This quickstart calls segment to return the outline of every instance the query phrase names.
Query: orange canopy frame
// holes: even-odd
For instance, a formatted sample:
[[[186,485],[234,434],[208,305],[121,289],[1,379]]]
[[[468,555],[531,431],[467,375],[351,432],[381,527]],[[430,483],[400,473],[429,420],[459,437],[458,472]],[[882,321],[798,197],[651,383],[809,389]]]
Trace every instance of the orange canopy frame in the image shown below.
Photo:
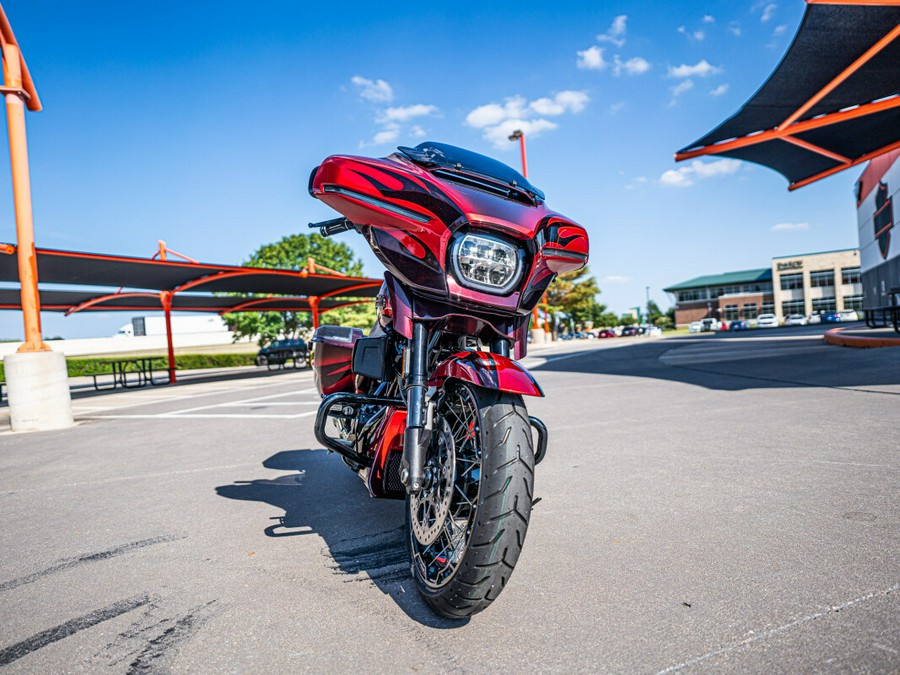
[[[380,279],[314,273],[310,269],[326,269],[309,259],[307,268],[300,270],[246,267],[201,263],[177,254],[186,260],[172,261],[166,254],[175,254],[160,241],[160,252],[151,259],[51,249],[34,249],[35,264],[43,283],[119,288],[116,292],[55,291],[41,290],[38,299],[47,311],[64,311],[67,315],[82,311],[162,310],[166,316],[170,382],[175,382],[174,353],[171,331],[171,311],[227,312],[248,311],[310,311],[314,327],[318,327],[320,312],[372,301],[383,283]],[[11,244],[0,244],[0,282],[15,282],[19,280],[15,256],[18,248]],[[24,309],[17,290],[0,290],[0,309]]]
[[[707,155],[730,157],[762,164],[784,174],[792,191],[900,147],[900,0],[806,0],[808,6],[801,26],[785,57],[764,85],[739,112],[699,140],[675,154],[676,162]]]

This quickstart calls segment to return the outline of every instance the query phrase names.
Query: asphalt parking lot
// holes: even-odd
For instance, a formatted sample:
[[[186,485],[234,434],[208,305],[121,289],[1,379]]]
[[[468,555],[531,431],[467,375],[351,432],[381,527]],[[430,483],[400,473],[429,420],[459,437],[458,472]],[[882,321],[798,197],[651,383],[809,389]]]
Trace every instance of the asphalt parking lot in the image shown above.
[[[860,350],[824,345],[819,327],[730,335],[695,335],[659,340],[636,338],[569,343],[536,351],[526,360],[548,395],[526,403],[551,429],[549,455],[537,469],[536,502],[525,548],[509,586],[487,611],[463,623],[439,619],[419,600],[409,580],[403,540],[403,502],[370,500],[360,480],[316,443],[311,427],[317,399],[309,371],[245,372],[236,379],[208,378],[188,384],[76,397],[77,426],[69,430],[28,434],[0,433],[0,665],[10,672],[434,671],[461,672],[897,672],[900,668],[900,432],[900,348]]]

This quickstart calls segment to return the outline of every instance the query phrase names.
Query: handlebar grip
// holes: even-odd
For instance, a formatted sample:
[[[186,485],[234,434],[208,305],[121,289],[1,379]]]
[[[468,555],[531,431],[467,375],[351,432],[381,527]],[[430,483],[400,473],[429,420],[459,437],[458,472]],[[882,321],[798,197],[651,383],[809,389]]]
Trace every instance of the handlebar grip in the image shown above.
[[[309,223],[308,227],[312,229],[319,229],[321,236],[326,237],[346,231],[353,228],[353,223],[344,217],[333,219],[316,223]]]

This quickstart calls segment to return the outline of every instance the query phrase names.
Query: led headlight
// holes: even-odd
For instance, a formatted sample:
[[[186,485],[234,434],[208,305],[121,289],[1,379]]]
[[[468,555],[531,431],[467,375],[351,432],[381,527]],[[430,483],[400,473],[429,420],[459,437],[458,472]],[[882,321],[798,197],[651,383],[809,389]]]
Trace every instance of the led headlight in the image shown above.
[[[521,253],[515,246],[496,238],[479,234],[467,234],[456,239],[451,249],[451,257],[458,280],[464,285],[495,293],[504,293],[510,290],[519,279],[522,270]]]

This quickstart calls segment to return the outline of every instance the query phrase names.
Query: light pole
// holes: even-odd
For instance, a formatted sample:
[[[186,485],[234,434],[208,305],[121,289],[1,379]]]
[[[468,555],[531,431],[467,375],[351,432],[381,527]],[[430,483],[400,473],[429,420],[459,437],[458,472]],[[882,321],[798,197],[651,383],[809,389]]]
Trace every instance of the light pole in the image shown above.
[[[526,179],[528,177],[526,156],[525,137],[523,132],[517,129],[507,138],[511,141],[514,141],[518,140],[520,145],[521,158],[522,174]]]
[[[647,322],[649,323],[650,317],[650,307],[649,286],[645,286],[646,298],[646,303],[645,307],[646,307]]]
[[[527,163],[525,141],[524,133],[518,129],[508,136],[509,140],[514,142],[518,140],[520,145],[522,172],[523,177],[527,178]],[[545,337],[538,331],[539,319],[538,310],[536,306],[532,312],[532,324],[535,329],[532,334],[532,339],[537,342],[538,336]],[[544,296],[545,316],[543,334],[549,333],[548,308],[546,302],[546,296]]]

